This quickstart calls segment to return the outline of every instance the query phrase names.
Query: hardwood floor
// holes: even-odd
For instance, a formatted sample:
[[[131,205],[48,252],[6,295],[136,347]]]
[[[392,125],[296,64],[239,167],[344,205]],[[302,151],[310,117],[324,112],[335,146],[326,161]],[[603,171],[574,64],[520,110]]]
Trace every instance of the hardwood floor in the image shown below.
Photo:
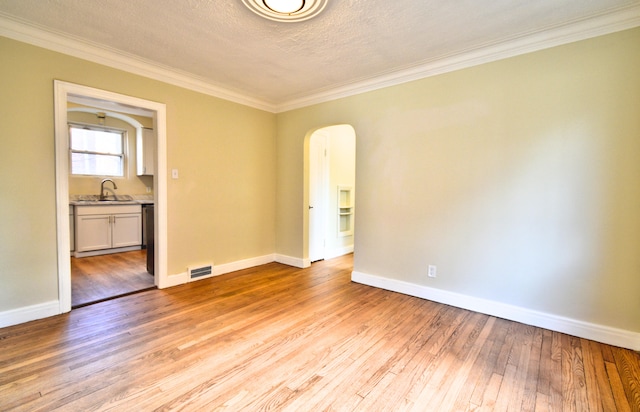
[[[635,352],[350,282],[351,255],[319,263],[303,270],[274,263],[168,289],[155,290],[87,306],[56,317],[0,329],[0,411],[174,410],[203,411],[225,410],[348,411],[481,411],[640,411],[640,355]]]
[[[128,252],[79,258],[71,258],[72,298],[72,307],[76,308],[85,305],[124,295],[154,288],[154,278],[146,271],[146,249]]]

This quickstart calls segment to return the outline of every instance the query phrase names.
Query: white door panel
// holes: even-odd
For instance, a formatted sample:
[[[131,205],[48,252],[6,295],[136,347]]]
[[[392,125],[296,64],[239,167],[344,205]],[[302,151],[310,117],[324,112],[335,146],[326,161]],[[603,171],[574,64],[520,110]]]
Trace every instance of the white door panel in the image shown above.
[[[311,262],[321,260],[325,258],[326,218],[326,206],[327,182],[326,173],[327,169],[326,164],[326,136],[319,133],[314,133],[310,139],[310,157],[309,170],[310,174],[309,197],[309,258]]]

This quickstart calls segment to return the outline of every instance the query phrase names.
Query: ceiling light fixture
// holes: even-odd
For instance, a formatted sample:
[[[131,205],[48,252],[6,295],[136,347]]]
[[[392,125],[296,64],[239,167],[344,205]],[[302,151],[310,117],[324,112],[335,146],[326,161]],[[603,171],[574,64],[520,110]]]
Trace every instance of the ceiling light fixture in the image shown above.
[[[325,7],[328,0],[242,0],[245,5],[252,11],[260,16],[271,20],[283,22],[297,22],[307,20],[319,14]]]
[[[263,2],[267,7],[275,12],[285,14],[289,14],[294,13],[300,11],[304,7],[305,1],[303,0],[263,0]]]

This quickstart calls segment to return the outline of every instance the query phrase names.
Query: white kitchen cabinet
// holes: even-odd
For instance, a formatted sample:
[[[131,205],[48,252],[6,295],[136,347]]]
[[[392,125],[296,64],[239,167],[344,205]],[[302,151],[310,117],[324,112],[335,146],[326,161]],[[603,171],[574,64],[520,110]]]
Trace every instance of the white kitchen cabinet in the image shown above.
[[[142,215],[140,210],[140,213],[130,214],[113,215],[112,226],[112,247],[117,248],[121,247],[134,246],[142,247]]]
[[[111,235],[111,219],[112,215],[96,215],[90,214],[88,215],[78,215],[76,219],[76,227],[77,231],[76,238],[76,253],[96,250],[112,248]]]
[[[75,256],[79,257],[141,249],[142,240],[141,205],[115,205],[75,206]]]
[[[70,251],[73,253],[75,250],[75,227],[74,229],[75,223],[74,218],[75,214],[74,207],[75,206],[71,205],[69,207],[69,220],[70,242]]]
[[[153,176],[155,172],[155,162],[156,140],[154,130],[147,128],[142,128],[141,133],[137,133],[136,145],[137,157],[136,155],[137,165],[137,175],[142,176],[142,175]]]

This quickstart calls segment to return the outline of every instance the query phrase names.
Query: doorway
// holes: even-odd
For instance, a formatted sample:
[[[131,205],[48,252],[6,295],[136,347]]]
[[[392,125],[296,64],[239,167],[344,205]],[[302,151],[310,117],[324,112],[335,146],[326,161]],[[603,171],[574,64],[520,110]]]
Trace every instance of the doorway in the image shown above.
[[[349,125],[335,125],[316,130],[309,137],[308,169],[309,173],[308,188],[309,200],[307,204],[308,212],[308,263],[339,256],[353,252],[354,242],[355,214],[355,149],[356,145],[355,130]]]
[[[152,182],[155,213],[153,220],[155,231],[152,242],[155,246],[153,284],[161,288],[167,286],[166,233],[166,127],[166,108],[163,104],[116,93],[60,81],[54,81],[55,110],[56,182],[57,241],[60,314],[70,311],[72,306],[71,261],[71,239],[70,222],[69,170],[68,107],[70,101],[82,101],[88,106],[106,111],[130,113],[141,112],[147,114],[151,117],[157,140],[155,155],[156,172]]]
[[[67,117],[69,125],[72,159],[69,181],[71,233],[71,265],[72,309],[155,288],[153,270],[148,271],[147,254],[153,257],[152,242],[147,242],[146,232],[148,211],[153,204],[153,182],[155,170],[153,157],[156,138],[153,128],[153,114],[138,108],[133,109],[126,107],[108,110],[104,107],[93,107],[93,99],[68,97]],[[103,219],[97,215],[84,215],[88,212],[107,210],[103,205],[114,203],[118,205],[129,205],[139,213],[128,218],[135,224],[125,224],[133,230],[126,248],[109,249],[104,238],[92,234],[93,230],[104,235]],[[104,193],[113,201],[94,206],[95,201]],[[125,215],[117,215],[121,226]],[[120,154],[111,157],[103,152]],[[113,233],[117,228],[113,219]],[[81,206],[87,202],[93,206]],[[105,181],[110,183],[106,186],[101,185]],[[123,246],[123,238],[118,245]]]

